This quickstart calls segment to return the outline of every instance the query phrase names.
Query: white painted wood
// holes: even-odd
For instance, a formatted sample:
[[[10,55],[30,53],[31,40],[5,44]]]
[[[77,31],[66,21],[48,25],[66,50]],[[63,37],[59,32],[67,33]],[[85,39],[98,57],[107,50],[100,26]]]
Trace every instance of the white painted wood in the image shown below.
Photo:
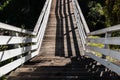
[[[81,22],[80,15],[77,13],[79,13],[77,8],[76,5],[75,1],[73,0],[73,4],[75,17],[78,28],[79,34],[80,36],[83,49],[85,50],[85,46],[86,42],[85,38],[86,38],[85,32],[83,28],[83,24]]]
[[[15,27],[15,26],[10,25],[3,23],[0,22],[0,29],[10,30],[11,31],[15,31],[20,33],[31,34],[29,35],[34,35],[36,34],[30,31],[28,31],[24,29]]]
[[[14,37],[10,36],[0,36],[0,45],[14,44],[25,43],[27,43],[31,42],[36,43],[38,41],[34,38],[30,38],[24,37],[16,37],[12,36]]]
[[[49,13],[50,13],[51,5],[50,3],[51,3],[51,0],[48,0],[48,2],[46,6],[47,6],[46,11],[43,17],[43,21],[42,21],[42,24],[40,25],[40,28],[37,36],[37,40],[41,35],[43,35],[42,31],[44,30],[44,28],[46,28],[47,22],[49,17]],[[43,30],[42,30],[43,29]]]
[[[32,46],[20,48],[9,50],[4,51],[0,51],[0,62],[2,62],[3,61],[11,58],[22,54],[36,49],[39,47],[36,45],[34,45]]]
[[[104,59],[98,57],[91,53],[88,53],[88,52],[84,55],[88,56],[97,61],[106,67],[115,72],[119,75],[120,75],[120,65],[117,65],[110,62]]]
[[[86,41],[92,43],[96,43],[109,44],[116,45],[120,45],[120,37],[109,37],[107,38],[89,38],[85,39],[88,40]]]
[[[86,33],[90,33],[90,31],[88,27],[87,23],[85,19],[81,9],[79,5],[77,0],[73,0],[77,8],[81,19],[85,29]]]
[[[76,13],[77,15],[77,20],[76,18],[77,21],[78,29],[80,33],[78,33],[82,35],[80,37],[84,38],[83,39],[83,43],[86,44],[85,38],[86,38],[84,27],[84,25],[83,25],[79,15],[78,14],[79,13]],[[75,11],[77,12],[77,10]]]
[[[81,40],[82,45],[85,50],[85,45],[84,47],[85,43],[85,38],[84,38],[80,27],[81,27],[78,20],[77,19],[77,12],[76,14],[77,11],[75,9],[74,7],[75,12],[74,10],[75,14],[75,15],[77,22],[78,29]]]
[[[37,50],[36,52],[34,52],[26,56],[12,62],[4,66],[0,67],[0,77],[1,77],[6,74],[18,67],[30,59],[34,57],[38,54]]]
[[[36,51],[31,53],[26,56],[20,58],[12,62],[7,64],[4,66],[0,67],[0,77],[8,73],[14,69],[21,65],[28,60],[39,54],[39,51],[41,47],[42,42],[46,28],[48,20],[51,7],[52,1],[53,0],[46,0],[46,2],[45,6],[47,6],[42,10],[45,10],[44,13],[45,14],[41,13],[42,15],[41,14],[39,18],[37,25],[36,23],[36,28],[35,28],[33,33],[29,32],[25,31],[27,30],[22,30],[19,28],[18,28],[4,24],[5,25],[1,25],[6,27],[0,27],[0,28],[8,30],[13,31],[24,33],[26,34],[27,33],[36,35],[36,38],[29,38],[15,37],[5,36],[1,36],[1,38],[5,38],[3,40],[5,39],[5,41],[1,41],[1,44],[5,43],[4,44],[7,42],[9,44],[13,44],[30,42],[34,42],[37,44],[32,46],[20,48],[9,50],[3,51],[5,52],[0,52],[0,61],[3,61],[10,58],[20,55],[26,52],[28,52],[32,50],[36,50]],[[40,21],[42,20],[42,22],[39,22]]]
[[[106,31],[105,36],[106,40],[107,38],[111,37],[111,33],[107,32]],[[104,49],[109,49],[109,44],[104,44]],[[107,57],[105,55],[101,55],[103,56],[101,57],[105,59]]]
[[[111,56],[113,58],[120,60],[120,52],[108,49],[99,48],[90,46],[87,46],[86,48],[87,50],[91,50],[97,52],[98,52],[107,56]]]
[[[51,7],[52,3],[52,0],[49,0],[48,8],[47,8],[45,16],[43,20],[43,22],[39,31],[39,32],[38,36],[41,38],[38,38],[38,42],[37,45],[39,45],[38,50],[39,51],[41,47],[42,43],[42,42],[44,35],[47,25],[47,24],[49,17]]]
[[[109,32],[120,31],[120,24],[110,27],[99,30],[91,32],[92,33],[88,33],[89,36],[92,35],[105,34],[107,32]]]
[[[42,10],[37,22],[35,27],[34,30],[35,34],[37,34],[39,29],[42,22],[42,20],[46,11],[47,5],[49,0],[46,0],[45,4]]]

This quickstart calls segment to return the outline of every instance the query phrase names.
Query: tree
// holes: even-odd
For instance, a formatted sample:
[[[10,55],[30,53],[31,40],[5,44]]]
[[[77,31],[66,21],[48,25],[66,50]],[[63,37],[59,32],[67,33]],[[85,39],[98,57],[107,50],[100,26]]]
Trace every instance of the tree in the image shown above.
[[[104,28],[106,27],[105,22],[105,17],[104,13],[103,8],[100,3],[98,3],[95,1],[90,1],[88,5],[89,9],[89,11],[87,17],[87,22],[91,31],[92,31]]]
[[[120,0],[106,0],[105,8],[106,18],[107,26],[112,26],[113,25],[120,24]]]

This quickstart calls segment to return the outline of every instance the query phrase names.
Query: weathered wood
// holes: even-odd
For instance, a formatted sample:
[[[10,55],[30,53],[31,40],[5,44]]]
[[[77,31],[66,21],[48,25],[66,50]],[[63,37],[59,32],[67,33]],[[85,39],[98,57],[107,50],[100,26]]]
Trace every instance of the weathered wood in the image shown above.
[[[79,29],[75,28],[76,26],[74,22],[74,16],[72,16],[73,11],[69,11],[68,7],[72,8],[73,7],[69,5],[72,5],[72,2],[67,3],[69,2],[66,0],[54,0],[53,1],[51,9],[50,16],[54,14],[53,18],[49,18],[48,25],[46,29],[46,30],[42,45],[41,46],[40,53],[39,51],[40,55],[35,57],[34,59],[30,60],[30,62],[34,62],[33,63],[38,61],[38,64],[33,65],[29,66],[30,63],[27,64],[23,66],[24,67],[24,66],[31,67],[40,67],[49,66],[47,67],[52,66],[50,67],[55,66],[61,67],[66,65],[70,63],[71,62],[70,58],[78,55],[79,54],[80,56],[79,47],[76,47],[79,45],[78,38],[79,38],[77,33],[75,33],[79,31],[77,30]],[[55,10],[58,10],[59,13],[62,13],[63,17],[59,14],[60,15],[56,15]],[[40,30],[40,34],[43,33],[43,30]],[[16,70],[16,73],[17,71],[19,75],[21,72]],[[58,5],[56,5],[57,1],[58,1]],[[62,4],[64,5],[62,6],[60,6],[59,5]],[[59,3],[59,1],[60,1],[63,3]],[[54,7],[56,7],[58,6],[60,7],[56,8]],[[66,4],[64,4],[64,1],[65,1]],[[41,38],[42,38],[41,34],[40,37]],[[61,72],[55,71],[59,73]],[[39,40],[42,41],[42,39]],[[58,69],[57,67],[56,71]],[[49,76],[51,74],[50,72]],[[66,10],[65,12],[63,11]],[[55,16],[60,16],[58,17]],[[55,25],[53,26],[50,25]],[[24,69],[24,68],[20,68],[23,69]],[[59,59],[58,57],[59,55]],[[72,70],[71,72],[73,72]],[[60,9],[61,8],[63,9]],[[66,58],[67,57],[69,58]],[[44,62],[41,62],[42,61]],[[34,72],[33,73],[34,75]],[[77,72],[76,73],[77,75]]]
[[[36,45],[34,45],[32,46],[20,48],[9,50],[4,51],[0,51],[0,62],[2,62],[3,61],[11,58],[25,53],[31,51],[29,50],[33,51],[31,50],[35,50],[39,47]]]
[[[27,43],[31,43],[29,42],[34,43],[38,42],[36,41],[38,40],[34,38],[20,37],[16,37],[12,36],[14,37],[10,36],[0,36],[0,45],[3,45],[14,44]]]
[[[24,63],[38,54],[37,50],[36,52],[34,52],[30,54],[28,54],[28,55],[14,61],[4,66],[0,67],[0,77],[8,73],[18,67]]]
[[[90,35],[94,35],[105,34],[107,32],[112,32],[119,31],[120,29],[120,25],[119,24],[117,25],[103,29],[95,31],[88,33],[89,37]]]
[[[47,0],[45,3],[43,8],[41,12],[37,22],[33,31],[33,33],[34,31],[36,35],[37,34],[39,29],[40,29],[40,26],[42,22],[42,20],[45,14],[48,4],[48,1],[50,0]]]
[[[29,34],[34,35],[36,34],[30,31],[24,30],[26,29],[18,28],[16,27],[11,25],[5,24],[0,22],[0,29],[3,29],[13,31],[21,33]]]
[[[97,38],[90,38],[87,36],[92,36],[96,35],[105,34],[112,32],[119,31],[120,29],[120,25],[118,25],[111,27],[95,31],[91,32],[90,32],[86,22],[83,15],[81,10],[78,4],[77,0],[72,0],[73,2],[74,9],[75,19],[76,19],[79,32],[80,38],[81,40],[80,41],[82,44],[82,48],[81,48],[83,53],[84,53],[88,50],[92,50],[93,52],[97,52],[96,51],[101,53],[102,54],[107,55],[105,56],[110,56],[119,60],[119,53],[116,51],[107,49],[103,49],[95,47],[90,46],[86,46],[86,44],[93,43],[98,44],[98,43],[102,44],[106,46],[107,45],[120,45],[119,37],[113,37]],[[114,71],[115,71],[117,70],[113,70],[114,68],[111,69]],[[95,58],[93,57],[92,57],[93,59]],[[98,62],[100,61],[99,59]],[[113,65],[112,67],[114,67]],[[115,72],[117,73],[119,72]]]
[[[120,65],[117,65],[110,62],[105,59],[100,58],[91,53],[87,53],[84,55],[86,55],[97,61],[111,70],[115,72],[119,75],[120,75]]]
[[[87,43],[96,43],[107,44],[116,45],[120,45],[120,37],[111,37],[107,38],[89,38],[85,39],[89,42]]]
[[[77,7],[75,6],[75,2],[73,0],[74,8],[74,12],[77,24],[79,33],[81,39],[81,43],[84,51],[85,49],[85,38],[83,28],[80,28],[84,26],[80,23],[80,16],[79,18]]]
[[[100,48],[89,46],[85,47],[89,50],[90,50],[101,53],[101,54],[112,57],[113,58],[120,60],[120,52],[118,51],[107,49]]]
[[[82,15],[82,11],[81,8],[80,8],[77,0],[71,0],[74,2],[74,6],[76,6],[78,13],[76,13],[80,15],[81,16],[77,17],[81,19],[85,29],[86,33],[90,33],[90,30],[89,29],[86,21],[83,14]],[[77,19],[77,18],[76,17],[76,19]]]
[[[4,51],[5,52],[0,52],[0,61],[3,61],[16,56],[23,54],[27,52],[26,56],[22,56],[20,57],[16,60],[1,67],[0,68],[0,77],[8,73],[18,67],[20,69],[16,69],[9,77],[8,75],[8,80],[34,80],[34,79],[38,80],[42,79],[47,80],[60,79],[74,79],[85,80],[89,78],[89,79],[94,80],[93,76],[98,78],[95,79],[101,79],[100,73],[101,71],[97,74],[96,75],[97,71],[101,68],[101,65],[97,65],[97,62],[92,60],[88,58],[81,58],[80,52],[81,53],[80,49],[83,49],[81,45],[81,44],[80,40],[82,40],[85,46],[86,35],[89,31],[89,29],[83,27],[88,26],[85,22],[84,18],[78,5],[77,1],[74,1],[77,7],[76,9],[78,9],[78,13],[74,13],[73,2],[70,0],[46,0],[45,6],[44,7],[40,15],[37,23],[33,33],[29,33],[36,36],[35,38],[14,37],[6,36],[0,36],[4,40],[5,38],[5,41],[0,41],[2,45],[3,44],[14,44],[32,42],[36,43],[37,44],[31,46],[13,49]],[[74,19],[78,17],[80,16],[82,17],[77,20],[81,21],[81,18],[83,21],[78,24],[76,23],[76,19]],[[18,28],[15,28],[16,32],[18,32],[27,34],[30,32],[20,32],[20,29],[16,30]],[[114,65],[110,63],[110,69],[114,69],[111,66],[120,69]],[[120,58],[117,56],[113,55],[113,53],[110,55],[116,58]],[[14,31],[14,29],[8,29],[12,27],[8,27],[7,30]],[[81,30],[80,33],[82,38],[80,39],[79,36],[79,30]],[[45,74],[45,70],[42,68],[48,69]],[[19,66],[23,64],[24,63],[26,64],[20,67]],[[54,68],[52,72],[50,67]],[[92,72],[93,68],[96,70]],[[25,63],[25,62],[29,60],[29,62]],[[99,62],[100,60],[95,59]],[[105,50],[100,50],[101,52]],[[109,75],[107,78],[110,77]],[[80,13],[79,14],[79,15],[76,14]],[[86,32],[83,31],[87,30],[86,31]],[[6,42],[10,41],[9,42],[9,43]],[[109,52],[108,49],[107,52]],[[116,71],[116,70],[117,69],[113,70]],[[98,68],[96,69],[97,66]]]

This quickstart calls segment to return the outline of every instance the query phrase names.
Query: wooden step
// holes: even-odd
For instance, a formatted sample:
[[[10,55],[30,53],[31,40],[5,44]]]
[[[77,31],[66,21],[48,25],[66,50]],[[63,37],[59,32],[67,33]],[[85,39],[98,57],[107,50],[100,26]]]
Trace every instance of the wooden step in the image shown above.
[[[25,76],[46,76],[46,77],[51,75],[54,76],[88,76],[89,75],[94,76],[90,73],[86,72],[81,71],[83,72],[77,71],[71,71],[73,72],[69,71],[65,71],[67,72],[61,71],[63,72],[58,71],[57,73],[57,71],[47,72],[40,72],[36,71],[38,72],[34,71],[36,72],[24,72],[18,73],[20,72],[14,72],[13,75],[10,76],[22,76],[20,77]],[[93,74],[96,76],[97,76],[97,74]],[[98,73],[98,75],[99,75],[99,74]]]
[[[52,73],[57,72],[64,72],[64,70],[66,74],[66,72],[70,72],[70,71],[75,73],[76,71],[76,73],[79,72],[85,72],[86,70],[86,72],[88,71],[84,68],[79,68],[75,69],[77,68],[73,68],[61,67],[53,67],[55,66],[51,67],[46,67],[48,66],[44,67],[33,67],[35,68],[31,67],[27,68],[26,67],[22,68],[19,68],[15,71],[18,72],[34,72],[32,71],[41,72],[49,72],[47,73],[52,72],[50,73],[54,72]]]
[[[48,77],[44,76],[24,76],[20,77],[22,76],[19,76],[15,77],[11,77],[7,80],[117,80],[120,78],[116,77],[106,77],[92,76],[46,76]]]

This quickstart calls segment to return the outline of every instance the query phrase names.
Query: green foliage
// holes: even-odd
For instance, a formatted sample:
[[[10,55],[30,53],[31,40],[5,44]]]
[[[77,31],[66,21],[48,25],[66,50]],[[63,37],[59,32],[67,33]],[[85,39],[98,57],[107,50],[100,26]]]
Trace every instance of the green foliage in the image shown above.
[[[7,80],[5,76],[4,76],[0,78],[0,80]]]
[[[88,43],[89,46],[99,47],[100,48],[104,48],[104,45],[99,43],[100,44],[94,43]],[[101,38],[98,36],[89,36],[89,38]]]
[[[4,51],[4,50],[8,49],[8,46],[2,45],[0,45],[0,51]]]
[[[120,24],[120,0],[106,0],[106,5],[104,6],[105,8],[106,17],[106,21],[108,25],[108,26],[117,25],[115,24]]]
[[[100,48],[104,48],[104,44],[99,44],[101,43],[97,44],[99,43],[89,43],[86,45],[91,46]],[[98,52],[94,52],[94,56],[95,55],[99,57],[102,57],[102,54]],[[89,36],[89,38],[101,38],[98,36]]]
[[[106,13],[104,13],[102,5],[99,3],[94,2],[96,1],[90,1],[88,5],[89,9],[89,11],[87,17],[87,21],[91,31],[92,31],[99,29],[107,27],[105,25],[105,15],[104,14]]]
[[[90,31],[93,31],[98,30],[102,28],[109,27],[115,25],[120,24],[120,0],[78,0],[80,5],[82,5],[81,7],[84,15],[88,24]],[[87,44],[90,46],[98,47],[100,48],[104,48],[104,45],[103,44],[89,43]],[[109,45],[109,47],[110,49],[120,51],[120,46],[118,45]],[[119,36],[120,38],[120,32],[118,31],[119,32],[114,32],[112,33],[112,37],[117,37]],[[108,58],[106,59],[112,62],[115,62],[116,60],[109,56],[105,57]],[[103,56],[100,54],[102,53],[97,52],[94,53],[94,54],[99,57]],[[90,38],[100,38],[97,36],[90,36]]]
[[[107,26],[111,26],[115,25],[120,24],[120,0],[106,0],[106,2],[104,3],[106,3],[104,7],[105,14],[106,18],[106,24]],[[110,48],[112,49],[116,49],[114,50],[119,49],[120,49],[120,46],[116,45],[111,45]],[[112,32],[112,37],[120,36],[120,32],[114,32],[113,34]]]
[[[4,9],[10,2],[11,1],[13,0],[5,0],[7,1],[3,2],[4,3],[0,5],[0,11]]]
[[[78,1],[80,4],[85,17],[89,27],[90,31],[93,31],[107,27],[118,24],[120,24],[120,0],[78,0]]]
[[[0,0],[0,22],[6,23],[12,25],[22,28],[23,27],[28,30],[34,31],[33,30],[34,28],[38,19],[42,9],[46,0],[41,0],[43,1],[37,0],[2,0],[2,1]]]
[[[100,43],[98,44],[97,43],[88,43],[88,46],[98,47],[98,48],[104,48],[104,44],[100,44]],[[106,57],[107,60],[109,60],[110,62],[115,62],[117,60],[109,56]],[[95,52],[95,51],[93,52],[94,55],[98,56],[98,57],[102,57],[102,54],[100,52]],[[109,46],[109,48],[111,48],[115,50],[118,49],[118,46]],[[89,36],[89,38],[100,38],[99,36]],[[119,47],[120,47],[120,46]],[[116,47],[117,47],[117,48]],[[115,48],[116,48],[116,49]]]

